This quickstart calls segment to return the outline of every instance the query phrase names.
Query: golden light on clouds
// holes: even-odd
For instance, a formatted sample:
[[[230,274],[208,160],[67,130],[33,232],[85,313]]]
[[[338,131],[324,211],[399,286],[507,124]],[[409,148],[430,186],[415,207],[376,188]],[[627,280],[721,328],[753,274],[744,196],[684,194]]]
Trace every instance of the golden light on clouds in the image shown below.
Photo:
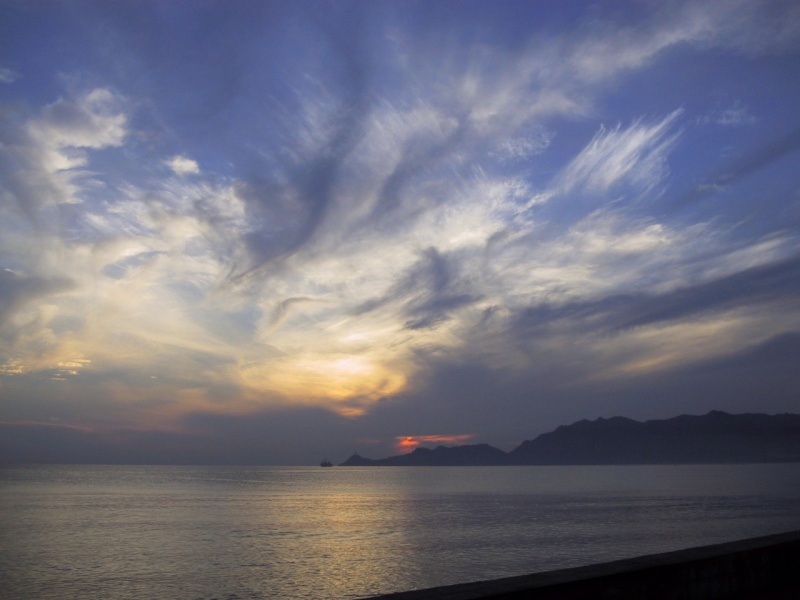
[[[368,406],[383,397],[398,393],[406,385],[406,374],[399,370],[388,367],[381,361],[369,356],[357,355],[339,355],[311,354],[285,357],[241,367],[241,374],[245,385],[252,390],[261,390],[277,395],[297,404],[321,404],[345,416],[360,416]]]
[[[768,316],[758,311],[738,309],[684,321],[637,327],[618,336],[612,340],[602,340],[602,348],[599,342],[594,350],[598,355],[604,350],[614,365],[594,376],[599,380],[605,380],[623,377],[638,377],[666,371],[697,363],[707,356],[723,357],[741,350],[742,340],[748,340],[748,345],[755,346],[779,334],[780,328],[789,325],[800,327],[798,318],[788,318],[784,323],[777,323]]]

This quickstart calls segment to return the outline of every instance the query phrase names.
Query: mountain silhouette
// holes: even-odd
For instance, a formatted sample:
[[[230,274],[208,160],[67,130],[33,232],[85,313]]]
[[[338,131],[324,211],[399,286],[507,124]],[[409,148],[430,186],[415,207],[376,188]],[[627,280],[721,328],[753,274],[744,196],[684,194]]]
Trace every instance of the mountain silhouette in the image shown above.
[[[732,414],[720,411],[712,411],[703,416],[683,415],[664,420],[638,421],[624,417],[600,418],[592,421],[582,420],[524,442],[508,453],[487,444],[466,445],[453,447],[419,448],[408,454],[379,459],[364,458],[356,453],[345,461],[341,466],[469,466],[635,464],[743,463],[800,462],[800,415]]]

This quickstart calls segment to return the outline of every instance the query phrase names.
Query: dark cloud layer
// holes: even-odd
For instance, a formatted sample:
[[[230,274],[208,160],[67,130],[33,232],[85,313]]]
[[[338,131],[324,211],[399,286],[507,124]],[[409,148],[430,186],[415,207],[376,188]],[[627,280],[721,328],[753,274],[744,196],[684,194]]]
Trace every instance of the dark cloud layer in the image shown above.
[[[754,267],[723,277],[659,294],[646,293],[609,296],[582,302],[575,302],[557,306],[539,305],[526,308],[513,323],[513,330],[527,336],[533,335],[541,328],[552,327],[554,323],[565,322],[576,328],[588,327],[592,330],[612,332],[618,330],[692,318],[710,312],[722,312],[742,308],[769,310],[783,310],[784,306],[795,307],[800,293],[800,257],[793,257],[786,260],[766,265]]]

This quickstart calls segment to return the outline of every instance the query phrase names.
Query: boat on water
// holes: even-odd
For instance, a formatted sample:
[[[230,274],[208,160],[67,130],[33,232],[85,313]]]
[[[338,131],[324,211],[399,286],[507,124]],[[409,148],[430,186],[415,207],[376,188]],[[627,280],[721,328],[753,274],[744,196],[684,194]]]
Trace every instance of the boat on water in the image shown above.
[[[323,467],[331,467],[335,466],[333,465],[334,464],[326,459],[322,461],[321,460],[320,466]]]

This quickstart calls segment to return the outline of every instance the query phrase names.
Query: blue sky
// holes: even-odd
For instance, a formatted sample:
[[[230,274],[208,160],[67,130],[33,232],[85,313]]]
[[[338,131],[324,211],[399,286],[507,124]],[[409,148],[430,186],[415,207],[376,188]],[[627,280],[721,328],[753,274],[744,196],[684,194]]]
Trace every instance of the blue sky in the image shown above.
[[[731,0],[712,2],[4,2],[0,23],[0,424],[10,460],[314,463],[323,454],[339,462],[353,451],[377,457],[419,444],[486,442],[505,448],[579,418],[620,415],[641,419],[707,412],[799,412],[800,306],[800,6],[793,2]]]

